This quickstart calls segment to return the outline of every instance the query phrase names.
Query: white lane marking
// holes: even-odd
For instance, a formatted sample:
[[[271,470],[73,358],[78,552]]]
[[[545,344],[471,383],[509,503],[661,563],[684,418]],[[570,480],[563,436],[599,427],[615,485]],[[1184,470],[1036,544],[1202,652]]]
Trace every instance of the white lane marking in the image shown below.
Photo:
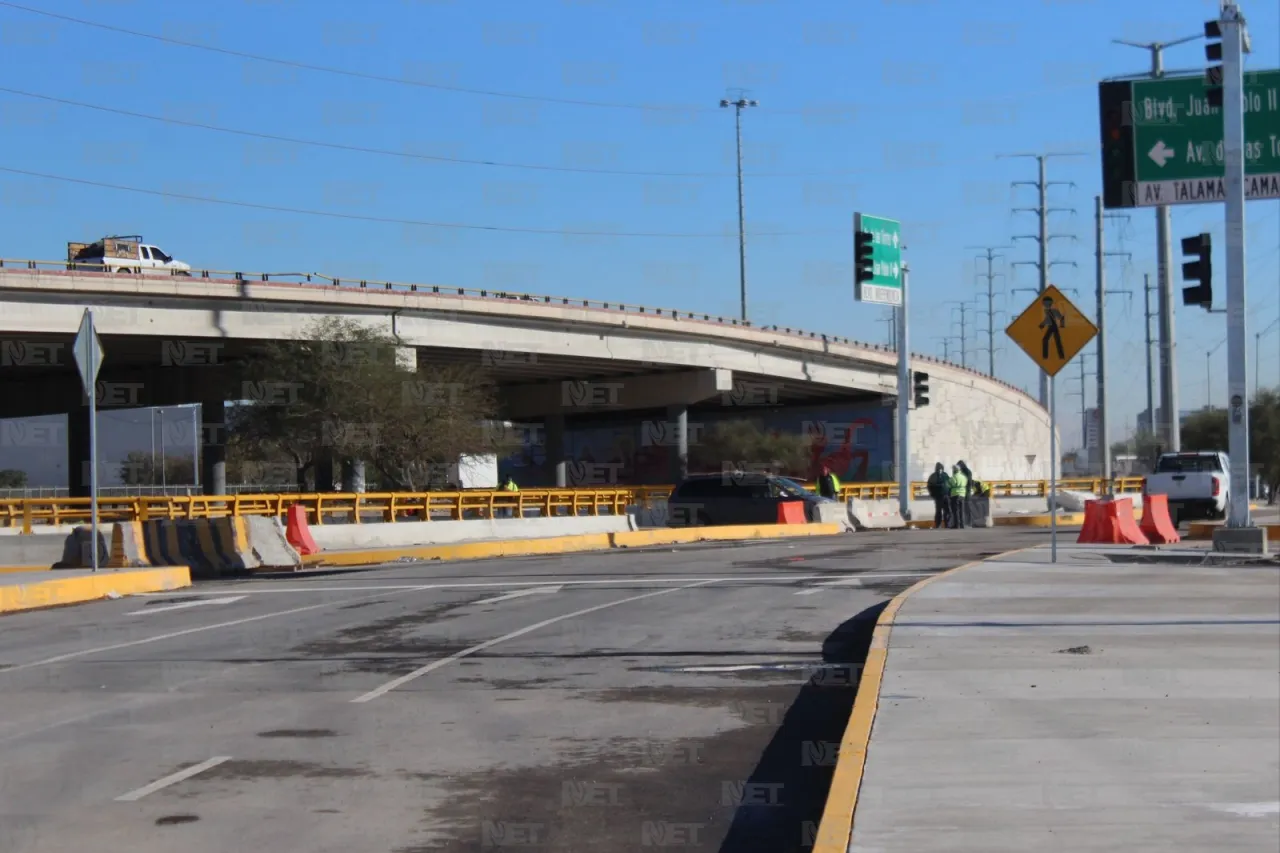
[[[341,599],[248,617],[156,635],[150,637],[81,650],[23,664],[0,668],[0,675],[4,674],[62,662],[90,655],[143,645],[214,630],[242,625],[277,617],[312,611],[382,597],[377,595]],[[428,586],[421,586],[412,588],[419,590],[432,589]]]
[[[1246,803],[1238,803],[1214,805],[1210,805],[1211,809],[1244,817],[1264,817],[1268,815],[1280,814],[1280,801],[1274,802]]]
[[[636,601],[669,594],[718,582],[715,579],[630,597],[579,610],[541,621],[482,643],[470,647],[426,665],[382,685],[350,701],[353,703],[367,703],[435,670],[491,647],[557,623]]]
[[[779,574],[769,575],[707,577],[621,577],[586,580],[561,579],[532,581],[496,581],[488,582],[353,586],[331,587],[316,586],[294,587],[270,587],[259,589],[247,589],[238,586],[235,591],[250,595],[285,593],[326,593],[330,592],[419,590],[497,589],[543,587],[553,584],[563,586],[613,586],[624,585],[635,586],[700,582],[749,582],[782,583],[828,579],[830,575]],[[936,572],[889,574],[864,573],[865,577],[902,577],[932,574]],[[182,595],[202,595],[213,596],[224,595],[226,591],[184,591]],[[132,597],[174,596],[171,591],[166,593],[139,593]]]
[[[169,786],[185,780],[227,761],[231,760],[231,756],[217,756],[162,778],[150,784],[116,798],[116,802],[134,802],[150,794]]]
[[[217,598],[208,598],[198,601],[187,602],[157,607],[147,607],[125,614],[130,616],[166,612],[207,605],[228,604],[243,600],[246,596],[240,595]]]
[[[537,587],[509,593],[502,595],[473,602],[471,606],[486,605],[539,594],[554,594],[559,592],[564,588],[560,585],[555,586]]]
[[[926,572],[880,573],[868,573],[832,581],[821,583],[795,593],[795,595],[812,595],[830,588],[846,586],[861,586],[865,580],[879,580],[899,578],[926,577],[937,573],[932,571]]]

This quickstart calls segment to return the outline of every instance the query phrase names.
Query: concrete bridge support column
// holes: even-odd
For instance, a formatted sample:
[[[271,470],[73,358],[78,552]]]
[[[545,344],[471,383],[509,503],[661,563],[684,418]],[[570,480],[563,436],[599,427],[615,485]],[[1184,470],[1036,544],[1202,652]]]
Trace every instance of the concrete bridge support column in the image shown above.
[[[333,492],[335,479],[335,467],[332,452],[328,450],[322,450],[314,464],[314,487],[316,492]]]
[[[554,475],[554,483],[556,488],[567,488],[567,463],[565,459],[564,444],[565,418],[563,414],[553,414],[547,416],[544,421],[544,427],[545,455],[548,467],[552,468]]]
[[[678,483],[687,477],[689,472],[688,429],[688,406],[682,403],[668,407],[668,420],[675,425],[676,448],[672,460],[672,473],[673,483]]]
[[[200,451],[201,479],[205,495],[227,495],[226,458],[226,439],[227,439],[225,402],[220,398],[202,401],[200,408],[201,414],[201,447]]]
[[[70,497],[90,497],[90,443],[89,410],[86,399],[81,405],[70,410],[67,414],[66,444],[67,450],[67,483]]]

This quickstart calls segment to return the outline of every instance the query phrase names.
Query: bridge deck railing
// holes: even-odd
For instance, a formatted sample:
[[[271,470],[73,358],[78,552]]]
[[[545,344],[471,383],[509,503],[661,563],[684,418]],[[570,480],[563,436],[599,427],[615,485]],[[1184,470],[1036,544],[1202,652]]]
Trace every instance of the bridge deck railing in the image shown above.
[[[297,493],[218,495],[99,497],[98,504],[100,522],[142,521],[160,519],[186,519],[251,515],[283,517],[290,506],[303,505],[311,525],[333,524],[609,515],[624,515],[630,506],[651,505],[670,496],[671,485],[597,488],[533,489],[515,492],[482,490],[449,492]],[[91,499],[80,497],[0,498],[0,527],[30,533],[36,527],[88,524],[91,516]],[[1049,491],[1046,481],[994,481],[990,483],[994,497],[1045,497]],[[842,498],[889,499],[898,497],[896,483],[855,483],[842,486]],[[1099,479],[1070,479],[1060,481],[1060,488],[1101,493],[1105,482]],[[1141,491],[1142,477],[1113,479],[1112,492],[1131,493]],[[911,484],[914,498],[927,498],[924,482]]]

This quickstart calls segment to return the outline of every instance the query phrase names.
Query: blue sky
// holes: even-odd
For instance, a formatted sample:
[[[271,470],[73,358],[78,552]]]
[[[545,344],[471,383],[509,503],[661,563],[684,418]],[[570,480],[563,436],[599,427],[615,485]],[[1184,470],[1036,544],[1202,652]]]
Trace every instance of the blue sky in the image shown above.
[[[6,167],[149,189],[390,219],[528,228],[655,232],[705,236],[588,238],[349,221],[180,201],[0,173],[1,257],[59,258],[67,240],[136,232],[197,266],[231,270],[308,270],[341,276],[507,288],[734,315],[738,284],[732,111],[717,108],[719,99],[740,88],[761,104],[744,115],[748,231],[788,233],[748,238],[750,318],[883,343],[886,311],[852,300],[850,215],[856,209],[902,219],[912,267],[912,349],[942,355],[943,336],[960,334],[958,303],[978,297],[973,246],[1002,246],[1035,230],[1035,217],[1009,209],[1035,203],[1032,187],[1011,192],[1008,182],[1035,178],[1035,160],[998,160],[996,154],[1071,149],[1087,156],[1051,161],[1050,178],[1077,184],[1053,189],[1055,233],[1075,234],[1079,242],[1055,241],[1051,257],[1080,264],[1053,268],[1053,281],[1078,291],[1087,314],[1093,312],[1093,197],[1098,191],[1096,83],[1101,77],[1144,70],[1147,53],[1109,44],[1111,38],[1145,41],[1197,33],[1217,2],[1170,0],[1160,5],[1079,0],[867,0],[863,2],[739,0],[520,2],[250,0],[205,6],[198,15],[146,0],[26,1],[41,9],[217,47],[396,78],[574,101],[689,107],[666,112],[491,97],[288,68],[104,31],[0,6],[0,46],[6,57],[1,87],[194,122],[346,145],[478,160],[651,173],[700,173],[699,178],[603,174],[456,164],[270,142],[0,94]],[[1134,254],[1108,263],[1111,286],[1135,293],[1109,297],[1112,438],[1119,438],[1144,404],[1141,274],[1154,272],[1154,212],[1138,210],[1108,224],[1109,249]],[[1280,201],[1249,203],[1249,280],[1254,332],[1280,311]],[[1031,293],[1006,294],[1010,287],[1034,287],[1035,268],[1003,263],[1036,258],[1034,241],[1019,240],[1001,261],[996,320],[998,376],[1034,391],[1034,366],[1001,333]],[[1204,404],[1207,352],[1225,336],[1225,317],[1178,307],[1181,407]],[[1249,1],[1255,68],[1280,67],[1280,11],[1274,2]],[[1175,238],[1209,230],[1222,242],[1220,207],[1174,208]],[[967,310],[970,363],[985,363],[985,296],[981,314]],[[1280,379],[1280,335],[1274,327],[1262,346],[1263,384]],[[1200,42],[1168,50],[1169,70],[1204,67]],[[1225,345],[1212,357],[1215,401],[1225,400]],[[1078,378],[1058,382],[1062,411],[1079,410]],[[1067,446],[1078,440],[1077,418],[1062,421]]]

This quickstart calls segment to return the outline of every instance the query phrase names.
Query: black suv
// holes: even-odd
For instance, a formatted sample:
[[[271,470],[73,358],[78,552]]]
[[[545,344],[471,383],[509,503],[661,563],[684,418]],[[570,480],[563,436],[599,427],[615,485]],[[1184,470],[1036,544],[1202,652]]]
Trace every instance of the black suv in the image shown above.
[[[816,505],[829,500],[804,489],[797,481],[768,474],[727,472],[723,473],[691,475],[676,487],[668,499],[668,527],[749,524],[773,524],[778,522],[778,504],[787,501],[804,501],[806,519],[815,521]]]

